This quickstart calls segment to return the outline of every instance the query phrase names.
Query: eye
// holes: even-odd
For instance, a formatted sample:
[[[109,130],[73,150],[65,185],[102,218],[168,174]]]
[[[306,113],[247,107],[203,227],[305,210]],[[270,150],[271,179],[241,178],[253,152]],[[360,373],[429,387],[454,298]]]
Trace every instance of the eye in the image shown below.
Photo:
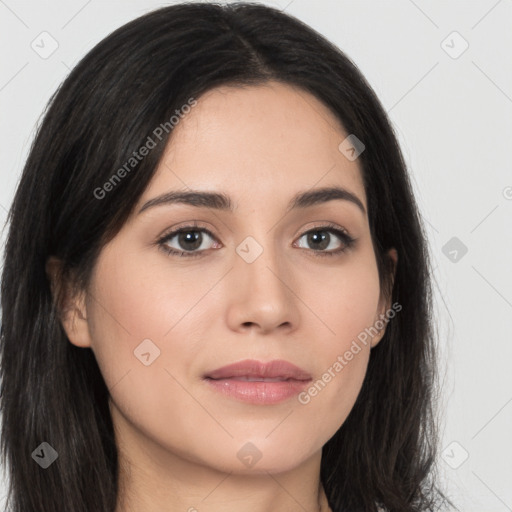
[[[183,257],[195,257],[203,255],[201,254],[209,247],[205,247],[205,236],[212,239],[215,239],[211,232],[205,228],[201,228],[195,225],[185,226],[164,235],[158,242],[158,244],[167,254],[176,255]],[[177,239],[174,243],[178,245],[178,247],[173,247],[169,244],[173,239]]]
[[[355,240],[345,231],[333,225],[329,224],[328,225],[320,226],[310,230],[303,234],[299,240],[306,237],[306,243],[313,248],[315,256],[333,256],[344,252],[353,247]],[[332,247],[332,245],[336,238],[340,241],[338,247]],[[326,250],[331,245],[331,250]],[[335,238],[331,235],[334,234]]]

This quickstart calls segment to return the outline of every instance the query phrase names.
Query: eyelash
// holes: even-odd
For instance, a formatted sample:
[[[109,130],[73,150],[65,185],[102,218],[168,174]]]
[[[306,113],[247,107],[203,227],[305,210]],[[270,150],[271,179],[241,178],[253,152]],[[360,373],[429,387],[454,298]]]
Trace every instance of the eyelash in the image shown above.
[[[197,231],[205,233],[213,239],[217,239],[208,229],[195,225],[188,225],[167,233],[157,240],[157,245],[167,254],[182,257],[200,257],[204,251],[179,251],[164,245],[177,235],[190,232]],[[357,240],[344,231],[332,224],[328,224],[313,228],[301,234],[299,239],[308,234],[318,232],[331,232],[340,238],[344,245],[340,248],[332,251],[312,250],[315,256],[323,257],[326,256],[334,256],[339,255],[352,248]]]

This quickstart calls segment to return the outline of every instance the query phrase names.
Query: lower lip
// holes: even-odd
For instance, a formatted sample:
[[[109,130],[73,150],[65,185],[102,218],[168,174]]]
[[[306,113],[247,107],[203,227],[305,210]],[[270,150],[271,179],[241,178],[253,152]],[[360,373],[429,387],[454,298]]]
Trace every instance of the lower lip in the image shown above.
[[[282,402],[300,393],[308,385],[310,381],[303,381],[293,380],[273,382],[254,381],[250,381],[231,379],[215,379],[205,379],[212,388],[225,395],[238,400],[254,404],[264,405]]]

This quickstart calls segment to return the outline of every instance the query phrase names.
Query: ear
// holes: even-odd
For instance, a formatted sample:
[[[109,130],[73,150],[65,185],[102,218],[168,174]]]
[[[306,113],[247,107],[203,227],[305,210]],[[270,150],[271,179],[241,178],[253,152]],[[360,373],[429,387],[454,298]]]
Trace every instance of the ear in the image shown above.
[[[391,284],[388,290],[381,290],[381,292],[377,314],[374,324],[375,328],[379,329],[379,333],[373,337],[371,344],[371,348],[375,347],[382,339],[385,333],[387,324],[389,320],[386,313],[391,307],[392,293],[398,260],[398,255],[395,248],[391,248],[387,254],[388,261],[389,263],[388,270],[391,274]],[[380,330],[379,327],[383,327]]]
[[[57,309],[58,316],[64,330],[70,342],[79,347],[91,347],[85,299],[86,293],[78,288],[71,279],[63,276],[61,271],[62,267],[61,261],[51,255],[46,262],[46,274],[50,283],[51,291],[54,303]]]

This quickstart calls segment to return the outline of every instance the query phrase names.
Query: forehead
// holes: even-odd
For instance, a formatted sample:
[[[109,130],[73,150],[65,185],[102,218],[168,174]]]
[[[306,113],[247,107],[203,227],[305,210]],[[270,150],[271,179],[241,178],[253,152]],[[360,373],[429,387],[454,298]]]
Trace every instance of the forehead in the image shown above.
[[[169,141],[156,173],[142,197],[141,202],[168,189],[183,190],[187,188],[228,192],[233,198],[262,205],[282,199],[283,205],[298,190],[339,185],[357,194],[366,208],[366,202],[360,166],[357,160],[351,161],[339,150],[339,145],[349,135],[334,114],[318,99],[302,89],[277,82],[269,82],[263,85],[238,87],[224,86],[209,91],[197,99],[197,105],[184,114],[171,133]]]

